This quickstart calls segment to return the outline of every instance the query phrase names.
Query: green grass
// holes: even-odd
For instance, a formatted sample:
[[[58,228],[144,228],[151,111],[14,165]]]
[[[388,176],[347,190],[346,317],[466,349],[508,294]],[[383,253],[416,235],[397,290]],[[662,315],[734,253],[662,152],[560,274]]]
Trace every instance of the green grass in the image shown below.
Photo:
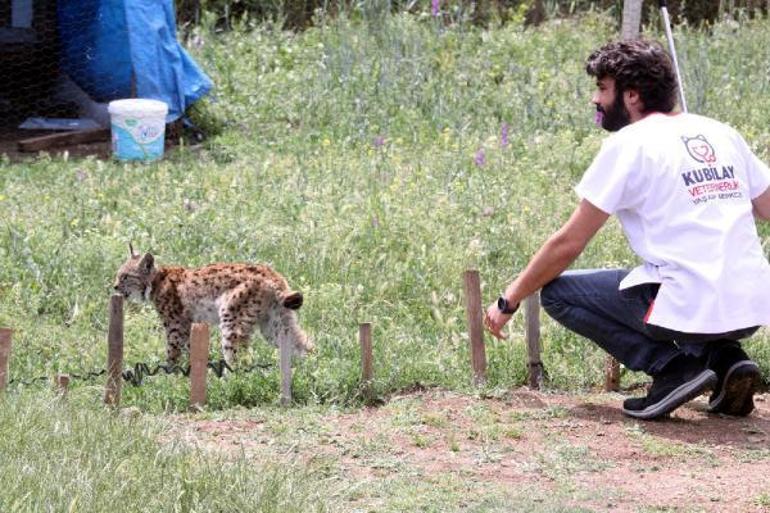
[[[763,493],[757,497],[754,501],[757,506],[765,508],[770,507],[770,493]]]
[[[20,380],[62,372],[81,373],[105,367],[107,307],[112,279],[131,242],[137,250],[154,252],[160,264],[199,265],[216,261],[260,261],[270,263],[307,297],[299,320],[316,341],[318,352],[295,364],[294,399],[297,405],[355,406],[361,404],[358,323],[373,322],[375,393],[385,395],[417,385],[470,390],[471,380],[462,287],[463,270],[480,270],[484,300],[490,302],[575,206],[573,187],[605,136],[591,124],[591,81],[581,69],[588,51],[612,37],[615,22],[597,13],[526,31],[511,24],[488,31],[466,26],[444,26],[408,15],[386,16],[374,24],[340,19],[300,34],[279,32],[269,26],[243,26],[222,34],[204,26],[196,29],[202,45],[190,50],[216,83],[215,95],[196,106],[197,117],[221,129],[201,147],[181,146],[160,162],[145,165],[45,156],[19,163],[4,162],[0,174],[0,325],[15,329],[10,378]],[[102,511],[119,503],[123,511],[327,511],[342,497],[355,507],[355,490],[341,494],[327,482],[323,468],[254,466],[240,459],[221,460],[177,444],[162,444],[164,425],[149,413],[185,411],[189,382],[180,376],[155,376],[139,387],[123,386],[123,403],[141,412],[133,421],[100,408],[103,379],[73,380],[69,402],[55,401],[45,386],[11,385],[0,410],[0,511]],[[714,26],[708,34],[679,28],[677,42],[691,110],[723,119],[743,132],[762,159],[770,160],[770,21],[758,20]],[[549,387],[566,391],[601,385],[604,353],[543,316],[542,336]],[[360,492],[379,511],[446,511],[461,501],[465,487],[453,477],[432,476],[432,483],[402,473]],[[491,442],[522,437],[517,417],[501,423],[482,408],[473,412],[481,426],[476,432],[452,431],[440,439],[425,435],[422,428],[443,427],[448,420],[440,416],[420,417],[409,404],[394,405],[394,429],[402,429],[419,449],[444,442],[455,453],[469,435]],[[273,405],[280,395],[277,366],[261,372],[209,380],[208,412]],[[526,382],[523,317],[512,322],[510,341],[487,341],[488,391],[497,393]],[[125,363],[161,361],[165,342],[155,313],[149,306],[126,307]],[[601,232],[576,263],[578,267],[632,266],[635,262],[615,221]],[[581,447],[562,444],[539,456],[536,470],[556,480],[576,471],[594,471],[604,466]],[[770,374],[770,336],[763,330],[746,344],[766,375]],[[467,511],[511,511],[511,496],[492,489],[488,497]],[[276,362],[276,351],[255,339],[249,357],[256,362]],[[531,511],[559,511],[557,504],[526,496]],[[678,447],[657,443],[644,445],[647,453],[677,455]],[[558,406],[541,414],[544,421],[566,415]],[[510,125],[508,145],[500,145],[502,123]],[[382,441],[353,449],[365,455]],[[385,468],[398,464],[384,455],[378,463]],[[275,437],[288,436],[279,425],[270,427]],[[213,339],[211,358],[219,358],[218,343]],[[767,246],[770,227],[759,228]],[[388,495],[395,486],[404,502]]]
[[[321,468],[295,464],[276,465],[270,462],[254,462],[238,456],[226,458],[221,455],[194,449],[183,443],[164,439],[167,423],[154,417],[120,415],[89,401],[61,401],[51,393],[37,391],[33,393],[13,394],[0,400],[0,481],[0,510],[5,513],[49,511],[90,512],[118,511],[125,512],[261,511],[318,512],[329,511],[334,502],[330,485],[318,486],[326,480]]]
[[[146,165],[46,157],[2,166],[0,184],[0,324],[15,329],[11,376],[21,378],[105,367],[107,306],[113,275],[127,253],[127,242],[155,254],[160,264],[199,265],[215,261],[262,261],[271,264],[307,297],[300,321],[317,342],[318,353],[296,364],[294,390],[296,402],[356,404],[361,399],[357,328],[359,322],[373,322],[375,393],[385,394],[416,384],[465,389],[471,385],[462,288],[463,270],[480,269],[484,301],[493,299],[545,238],[565,220],[576,202],[572,189],[605,135],[591,125],[591,81],[581,69],[588,51],[612,37],[613,22],[602,15],[591,15],[526,31],[512,25],[487,31],[465,26],[442,26],[407,15],[393,15],[369,25],[343,18],[301,34],[281,33],[267,26],[244,26],[226,34],[198,27],[201,46],[191,51],[216,84],[215,94],[197,107],[200,115],[222,127],[202,148],[180,147],[160,162]],[[681,29],[677,35],[692,110],[719,117],[740,129],[763,158],[770,156],[770,72],[770,32],[766,19],[714,26],[709,34]],[[584,389],[601,383],[602,351],[543,317],[544,360],[551,388]],[[512,322],[510,341],[487,341],[489,388],[498,390],[522,384],[526,377],[523,317]],[[277,400],[279,381],[276,370],[211,383],[210,409],[267,404]],[[126,311],[125,362],[161,361],[165,345],[156,315],[149,306],[130,305]],[[187,380],[160,376],[139,387],[125,387],[124,402],[148,412],[186,409]],[[636,262],[615,222],[604,228],[575,265],[579,267],[631,266]],[[746,344],[767,375],[770,369],[767,331]],[[255,362],[275,362],[276,352],[256,339],[251,356]],[[501,124],[510,125],[508,146],[500,145]],[[218,343],[212,337],[212,357],[219,357]],[[765,225],[760,229],[765,242],[770,232]],[[483,150],[483,165],[473,162]]]

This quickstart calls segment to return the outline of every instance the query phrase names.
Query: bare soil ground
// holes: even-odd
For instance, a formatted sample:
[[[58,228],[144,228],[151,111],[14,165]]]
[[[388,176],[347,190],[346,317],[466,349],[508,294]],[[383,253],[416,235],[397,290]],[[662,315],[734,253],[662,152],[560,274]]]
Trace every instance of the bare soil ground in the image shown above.
[[[181,416],[173,420],[173,438],[220,454],[243,455],[255,465],[277,461],[324,469],[323,474],[349,484],[344,511],[591,511],[633,512],[662,511],[749,512],[770,511],[770,395],[757,395],[755,413],[744,419],[707,414],[705,396],[675,411],[669,419],[650,422],[636,421],[620,414],[621,394],[558,394],[518,389],[492,399],[438,390],[424,390],[393,397],[383,406],[352,411],[312,408],[242,410],[219,417]]]

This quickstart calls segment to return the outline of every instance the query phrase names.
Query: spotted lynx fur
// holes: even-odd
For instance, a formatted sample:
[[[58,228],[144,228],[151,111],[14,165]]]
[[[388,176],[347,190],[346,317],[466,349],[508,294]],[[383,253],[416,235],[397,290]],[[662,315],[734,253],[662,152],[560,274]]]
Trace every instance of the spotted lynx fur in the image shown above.
[[[143,255],[135,254],[129,244],[130,256],[117,272],[114,290],[129,299],[151,301],[161,318],[167,337],[167,358],[170,363],[176,363],[183,349],[188,349],[192,323],[199,322],[219,325],[222,336],[222,345],[225,361],[231,366],[235,364],[237,352],[248,347],[249,339],[257,326],[268,341],[279,348],[282,341],[288,339],[295,354],[303,355],[313,349],[313,343],[298,325],[296,311],[303,303],[303,294],[291,290],[283,277],[265,264],[219,263],[196,268],[188,268],[172,266],[155,267],[153,254],[147,253]]]

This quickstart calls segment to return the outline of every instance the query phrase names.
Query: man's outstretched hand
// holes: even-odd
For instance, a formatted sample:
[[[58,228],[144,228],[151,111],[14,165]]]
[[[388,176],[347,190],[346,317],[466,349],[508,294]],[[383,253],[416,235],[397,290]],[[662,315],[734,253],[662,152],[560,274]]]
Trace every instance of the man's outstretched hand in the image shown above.
[[[506,314],[500,311],[496,302],[494,302],[487,309],[484,320],[484,324],[487,330],[491,334],[498,339],[504,339],[508,337],[502,330],[506,323],[509,321],[513,314]]]

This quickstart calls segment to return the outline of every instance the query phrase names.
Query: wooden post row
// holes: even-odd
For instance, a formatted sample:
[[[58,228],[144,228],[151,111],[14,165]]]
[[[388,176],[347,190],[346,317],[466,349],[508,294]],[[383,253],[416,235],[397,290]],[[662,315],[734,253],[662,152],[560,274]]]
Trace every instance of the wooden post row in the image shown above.
[[[190,338],[190,407],[196,409],[200,409],[206,404],[206,382],[208,366],[209,340],[209,328],[207,324],[199,323],[193,323]]]
[[[465,272],[464,279],[466,302],[466,310],[468,321],[471,352],[471,361],[476,385],[483,384],[486,379],[486,357],[483,336],[483,316],[481,302],[480,281],[478,271],[470,270]],[[543,367],[540,355],[539,295],[535,293],[525,300],[526,332],[526,338],[528,354],[528,383],[531,388],[539,389],[543,380]]]
[[[9,380],[9,363],[11,350],[12,336],[12,330],[7,328],[0,328],[0,392],[4,390]]]
[[[476,270],[467,270],[464,274],[464,285],[466,304],[466,310],[470,342],[471,361],[473,372],[473,377],[475,385],[483,385],[486,381],[486,358],[483,334],[483,316],[481,302],[481,296],[479,272]]]
[[[364,398],[368,401],[372,399],[373,362],[372,351],[371,324],[367,322],[359,324],[359,338],[361,349],[362,377],[362,383]]]
[[[105,387],[104,400],[105,404],[116,407],[119,406],[121,396],[123,357],[123,341],[124,331],[123,302],[123,296],[115,293],[111,298],[109,305],[108,351],[107,371],[108,375]]]

